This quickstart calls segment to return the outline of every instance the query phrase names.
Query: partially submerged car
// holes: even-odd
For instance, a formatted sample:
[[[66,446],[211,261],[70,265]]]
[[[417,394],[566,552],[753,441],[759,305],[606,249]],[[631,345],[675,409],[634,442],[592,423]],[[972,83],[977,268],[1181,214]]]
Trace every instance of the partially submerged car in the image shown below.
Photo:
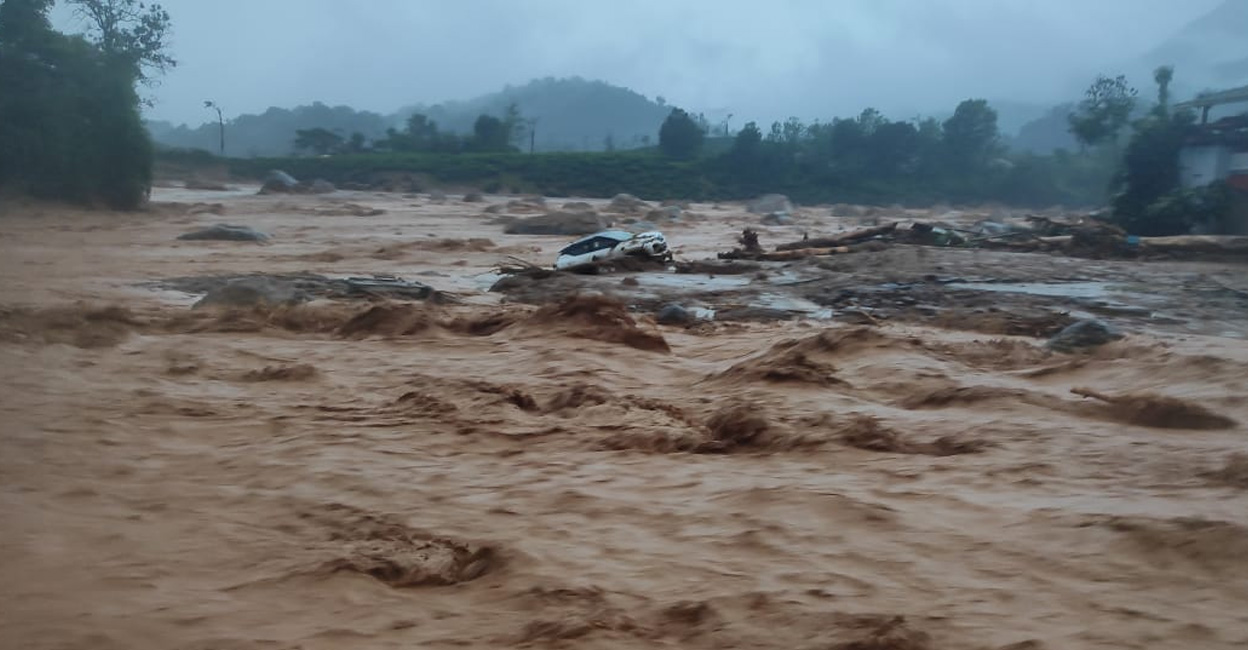
[[[571,243],[560,251],[555,263],[555,268],[559,270],[567,270],[588,265],[601,260],[631,256],[646,257],[666,261],[672,257],[664,235],[656,230],[636,234],[617,230],[607,230],[586,236]]]

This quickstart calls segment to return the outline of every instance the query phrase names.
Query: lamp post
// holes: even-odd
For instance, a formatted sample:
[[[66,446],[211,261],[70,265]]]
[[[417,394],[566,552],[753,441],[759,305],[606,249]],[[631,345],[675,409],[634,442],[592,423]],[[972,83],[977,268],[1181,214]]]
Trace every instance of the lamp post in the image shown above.
[[[206,100],[204,103],[205,108],[212,109],[216,111],[218,117],[220,142],[219,146],[220,150],[220,154],[223,158],[225,154],[225,132],[222,112],[218,104],[210,100]]]

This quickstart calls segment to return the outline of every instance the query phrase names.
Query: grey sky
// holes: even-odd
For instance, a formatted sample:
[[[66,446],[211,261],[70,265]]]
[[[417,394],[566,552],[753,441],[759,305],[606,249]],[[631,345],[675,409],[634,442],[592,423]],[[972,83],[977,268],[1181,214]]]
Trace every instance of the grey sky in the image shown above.
[[[162,0],[174,20],[173,53],[180,63],[154,91],[153,118],[198,123],[208,118],[201,102],[214,98],[229,115],[320,101],[387,113],[408,104],[467,98],[539,77],[577,75],[627,86],[648,96],[663,95],[673,104],[711,112],[732,111],[738,118],[768,121],[792,114],[807,119],[853,114],[871,105],[894,117],[949,110],[958,100],[972,96],[1046,103],[1076,95],[1098,71],[1115,71],[1221,0],[577,0]],[[66,28],[74,23],[60,10],[56,21]]]

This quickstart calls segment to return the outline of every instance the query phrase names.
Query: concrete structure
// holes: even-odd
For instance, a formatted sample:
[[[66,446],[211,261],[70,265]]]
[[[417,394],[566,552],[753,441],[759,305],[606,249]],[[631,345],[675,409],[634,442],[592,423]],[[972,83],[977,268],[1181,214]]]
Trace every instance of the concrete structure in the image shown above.
[[[1202,110],[1201,123],[1192,130],[1179,154],[1180,182],[1183,188],[1203,187],[1215,182],[1223,181],[1234,190],[1232,212],[1223,224],[1210,225],[1210,229],[1225,234],[1248,235],[1248,113],[1222,119],[1212,123],[1208,122],[1209,109],[1225,104],[1248,103],[1248,86],[1225,91],[1208,94],[1191,101],[1177,104],[1176,108],[1197,108]]]

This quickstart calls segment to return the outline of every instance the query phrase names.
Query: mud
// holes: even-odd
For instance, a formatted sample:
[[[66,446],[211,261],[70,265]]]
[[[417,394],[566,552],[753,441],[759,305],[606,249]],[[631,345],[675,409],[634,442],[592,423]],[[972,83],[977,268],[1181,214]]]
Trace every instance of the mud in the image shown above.
[[[1072,259],[1049,255],[882,246],[817,260],[768,262],[733,276],[708,264],[691,272],[535,273],[516,290],[489,292],[504,264],[548,266],[567,237],[501,234],[473,204],[344,191],[333,196],[254,196],[255,187],[213,192],[158,188],[159,209],[141,214],[96,213],[40,204],[4,205],[0,264],[0,624],[7,645],[26,648],[404,648],[421,647],[981,649],[1240,648],[1248,644],[1244,427],[1248,414],[1242,268],[1218,263]],[[426,279],[454,302],[321,293],[300,306],[191,310],[211,284],[255,274],[309,282],[379,275]],[[705,217],[665,227],[680,261],[712,259],[757,221],[742,205],[690,205]],[[1048,350],[1040,335],[1063,316],[1104,318],[1127,338],[1074,354]],[[231,220],[274,234],[268,247],[176,242],[176,235],[220,219],[186,207],[220,201]],[[802,205],[792,225],[759,230],[763,245],[852,231],[860,221]],[[688,327],[655,325],[647,314],[671,302],[717,317]],[[853,294],[825,318],[808,308],[808,296],[835,296],[844,289]],[[386,210],[363,219],[317,213],[345,202]],[[931,214],[876,207],[881,224]],[[734,309],[758,318],[725,322]],[[988,217],[969,209],[952,221]]]

